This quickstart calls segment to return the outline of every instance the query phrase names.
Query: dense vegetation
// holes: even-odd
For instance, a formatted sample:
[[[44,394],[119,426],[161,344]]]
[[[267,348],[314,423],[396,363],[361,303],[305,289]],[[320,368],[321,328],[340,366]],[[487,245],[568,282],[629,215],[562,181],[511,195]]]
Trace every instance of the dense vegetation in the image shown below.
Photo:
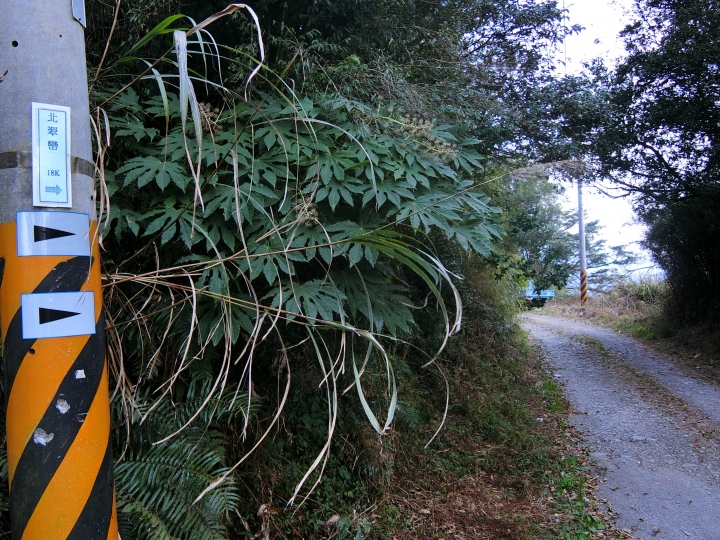
[[[590,77],[558,79],[549,56],[568,31],[554,0],[262,0],[249,6],[167,0],[118,1],[115,5],[88,1],[88,63],[99,174],[111,370],[116,385],[112,400],[118,505],[122,536],[135,539],[293,538],[384,538],[403,529],[402,510],[389,493],[397,471],[432,465],[436,474],[509,474],[519,479],[512,492],[538,494],[538,482],[552,483],[563,453],[537,426],[536,416],[559,412],[556,391],[532,362],[512,320],[517,284],[531,277],[538,287],[564,287],[575,268],[573,218],[557,205],[558,189],[547,181],[552,171],[574,178],[590,178],[592,169],[577,160],[599,158],[618,182],[641,194],[642,215],[652,227],[648,242],[679,294],[683,267],[671,272],[690,230],[693,240],[712,247],[716,237],[696,231],[695,205],[702,204],[705,225],[713,218],[713,185],[712,134],[679,109],[671,125],[653,107],[664,100],[684,107],[676,96],[642,97],[666,88],[651,82],[677,76],[672,64],[684,58],[670,51],[656,61],[651,32],[668,33],[662,19],[684,11],[670,2],[651,1],[653,17],[626,30],[632,54],[615,74],[596,64]],[[717,250],[700,248],[703,260],[693,267],[712,281]],[[590,247],[591,264],[602,270],[611,258],[601,241]],[[564,523],[545,523],[547,536],[574,538]],[[598,524],[575,504],[571,509],[589,529]],[[582,480],[576,481],[567,501],[583,497]],[[641,138],[640,128],[665,140],[657,143]],[[688,95],[710,84],[689,81]],[[689,128],[674,147],[680,124]],[[660,143],[676,152],[669,162]],[[688,33],[698,27],[686,13]],[[476,453],[461,451],[468,440]],[[645,91],[632,86],[647,79]]]
[[[501,297],[481,296],[464,281],[499,254],[504,219],[489,195],[496,189],[511,195],[502,173],[525,163],[519,141],[533,136],[522,121],[523,89],[551,74],[545,55],[565,32],[555,2],[261,2],[254,4],[261,34],[247,9],[240,9],[195,32],[178,31],[226,7],[220,4],[119,3],[119,11],[93,3],[90,16],[98,30],[90,44],[92,90],[99,133],[106,119],[112,140],[97,137],[104,160],[103,188],[107,191],[104,237],[112,359],[119,390],[115,398],[118,504],[123,536],[135,538],[187,538],[244,537],[256,532],[293,538],[320,536],[334,513],[338,537],[373,534],[365,510],[380,500],[393,478],[393,420],[424,433],[428,444],[451,414],[446,395],[465,368],[511,355],[508,312],[496,314]],[[457,350],[487,338],[487,351],[472,362]],[[522,276],[521,257],[500,281]],[[430,394],[439,398],[425,411],[419,403]],[[106,49],[107,30],[116,15],[118,20]]]
[[[611,166],[628,171],[636,180],[631,187],[640,193],[641,215],[650,228],[646,244],[666,272],[671,290],[671,308],[682,322],[716,321],[720,297],[718,265],[720,261],[720,232],[715,225],[720,217],[720,194],[718,190],[720,163],[717,144],[720,136],[720,42],[718,6],[715,1],[651,2],[639,5],[646,16],[625,31],[626,45],[631,54],[617,74],[615,101],[620,108],[629,105],[628,110],[634,117],[632,147],[625,142],[627,158]]]

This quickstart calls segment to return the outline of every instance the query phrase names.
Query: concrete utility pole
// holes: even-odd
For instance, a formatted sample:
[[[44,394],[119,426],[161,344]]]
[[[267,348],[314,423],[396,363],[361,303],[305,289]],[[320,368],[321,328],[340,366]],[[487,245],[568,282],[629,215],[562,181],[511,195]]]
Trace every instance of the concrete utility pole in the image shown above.
[[[582,181],[578,179],[578,212],[579,234],[580,273],[580,295],[581,305],[584,306],[588,303],[587,271],[585,233],[582,196]]]
[[[84,0],[2,0],[0,22],[0,75],[7,71],[0,85],[0,319],[5,366],[5,396],[7,407],[7,437],[12,536],[13,540],[117,540],[110,432],[110,417],[97,229],[84,38]]]

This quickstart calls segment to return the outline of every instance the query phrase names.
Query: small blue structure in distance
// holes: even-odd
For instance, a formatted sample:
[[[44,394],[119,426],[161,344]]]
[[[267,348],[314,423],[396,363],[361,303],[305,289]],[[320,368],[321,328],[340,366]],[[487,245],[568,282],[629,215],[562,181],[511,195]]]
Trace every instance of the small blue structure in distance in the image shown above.
[[[544,290],[536,291],[533,280],[528,280],[528,284],[524,291],[524,298],[528,307],[543,307],[548,299],[555,299],[555,291],[550,289],[548,290]]]

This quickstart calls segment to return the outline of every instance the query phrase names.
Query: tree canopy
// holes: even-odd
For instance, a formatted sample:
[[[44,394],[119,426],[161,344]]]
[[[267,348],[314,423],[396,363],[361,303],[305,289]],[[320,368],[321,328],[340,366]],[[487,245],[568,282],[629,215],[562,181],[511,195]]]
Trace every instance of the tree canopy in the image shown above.
[[[654,208],[692,197],[714,196],[720,168],[720,155],[717,148],[720,134],[720,20],[716,2],[706,0],[680,1],[670,0],[638,1],[635,21],[622,32],[628,55],[609,79],[610,114],[597,137],[597,152],[605,173],[622,185],[639,194],[644,207]]]
[[[590,70],[589,78],[576,78],[573,83],[583,106],[562,119],[559,131],[567,134],[584,155],[596,163],[598,177],[610,179],[634,198],[636,210],[649,229],[645,245],[666,272],[673,294],[672,311],[688,321],[712,318],[720,300],[718,293],[720,238],[714,226],[720,207],[719,161],[720,111],[720,17],[717,3],[712,0],[636,0],[633,21],[621,32],[628,53],[616,69],[610,71],[597,62]]]

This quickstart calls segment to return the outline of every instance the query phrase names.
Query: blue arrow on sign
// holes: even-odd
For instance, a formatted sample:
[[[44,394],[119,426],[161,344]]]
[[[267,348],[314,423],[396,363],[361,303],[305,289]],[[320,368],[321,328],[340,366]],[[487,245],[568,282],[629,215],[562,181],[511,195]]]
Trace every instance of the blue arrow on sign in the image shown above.
[[[53,187],[45,187],[45,192],[46,192],[58,194],[63,190],[57,185]]]

